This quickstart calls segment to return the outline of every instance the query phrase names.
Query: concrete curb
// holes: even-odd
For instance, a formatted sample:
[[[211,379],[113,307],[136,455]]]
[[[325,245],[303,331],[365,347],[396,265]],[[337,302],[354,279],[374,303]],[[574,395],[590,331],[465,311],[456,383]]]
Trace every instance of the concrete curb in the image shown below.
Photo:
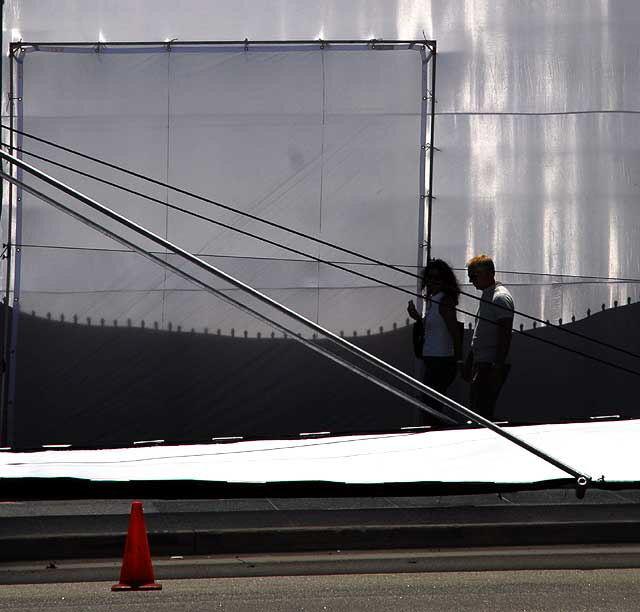
[[[261,554],[342,550],[357,551],[399,549],[450,549],[474,547],[621,544],[640,544],[640,528],[637,520],[611,520],[607,521],[561,522],[524,522],[420,525],[412,524],[306,526],[253,528],[247,529],[189,529],[166,532],[148,532],[151,551],[154,556],[186,556],[236,554]],[[126,531],[106,533],[75,533],[24,535],[0,537],[0,562],[37,560],[88,559],[120,558],[123,550]]]

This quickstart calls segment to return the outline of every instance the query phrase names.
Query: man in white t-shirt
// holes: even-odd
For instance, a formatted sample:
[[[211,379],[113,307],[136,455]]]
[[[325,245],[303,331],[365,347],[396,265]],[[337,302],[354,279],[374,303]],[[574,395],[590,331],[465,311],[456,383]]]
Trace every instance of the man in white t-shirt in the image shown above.
[[[470,384],[470,409],[491,421],[494,417],[495,403],[510,370],[508,355],[511,341],[514,305],[513,297],[507,288],[495,280],[495,268],[493,260],[488,255],[478,255],[467,262],[468,277],[476,289],[481,290],[482,294],[477,311],[475,326],[470,352],[463,367],[463,376]]]

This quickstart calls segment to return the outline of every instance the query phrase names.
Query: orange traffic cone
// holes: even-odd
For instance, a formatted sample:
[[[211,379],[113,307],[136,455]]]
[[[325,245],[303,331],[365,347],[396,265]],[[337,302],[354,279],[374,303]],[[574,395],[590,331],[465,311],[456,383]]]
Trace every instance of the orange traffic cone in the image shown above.
[[[163,586],[155,582],[142,508],[142,502],[134,501],[132,505],[130,519],[123,558],[119,583],[111,587],[111,591],[130,590],[160,590]]]

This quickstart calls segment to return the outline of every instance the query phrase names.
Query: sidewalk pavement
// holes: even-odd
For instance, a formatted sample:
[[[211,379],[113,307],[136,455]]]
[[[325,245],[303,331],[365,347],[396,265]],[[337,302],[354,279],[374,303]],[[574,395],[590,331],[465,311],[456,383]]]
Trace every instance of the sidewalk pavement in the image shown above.
[[[514,492],[460,495],[413,496],[198,499],[142,499],[151,552],[155,556],[178,557],[209,555],[300,553],[318,551],[354,551],[408,549],[420,550],[567,545],[631,545],[640,543],[640,490],[588,490],[583,500],[577,497],[574,488]],[[0,501],[0,562],[77,559],[121,558],[128,525],[131,499],[83,500]]]

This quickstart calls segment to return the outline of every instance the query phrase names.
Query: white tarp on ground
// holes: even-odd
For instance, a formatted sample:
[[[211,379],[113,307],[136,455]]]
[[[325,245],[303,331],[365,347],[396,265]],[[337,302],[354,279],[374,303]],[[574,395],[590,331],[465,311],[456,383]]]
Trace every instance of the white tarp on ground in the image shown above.
[[[468,429],[431,432],[315,439],[295,441],[285,440],[254,441],[223,444],[95,450],[53,450],[29,453],[0,453],[0,478],[52,478],[65,477],[105,481],[161,480],[194,480],[238,483],[316,481],[356,483],[435,482],[461,482],[529,483],[570,477],[565,473],[487,429]],[[596,480],[613,481],[640,481],[640,458],[637,448],[640,420],[630,421],[532,426],[506,429],[524,440]]]

